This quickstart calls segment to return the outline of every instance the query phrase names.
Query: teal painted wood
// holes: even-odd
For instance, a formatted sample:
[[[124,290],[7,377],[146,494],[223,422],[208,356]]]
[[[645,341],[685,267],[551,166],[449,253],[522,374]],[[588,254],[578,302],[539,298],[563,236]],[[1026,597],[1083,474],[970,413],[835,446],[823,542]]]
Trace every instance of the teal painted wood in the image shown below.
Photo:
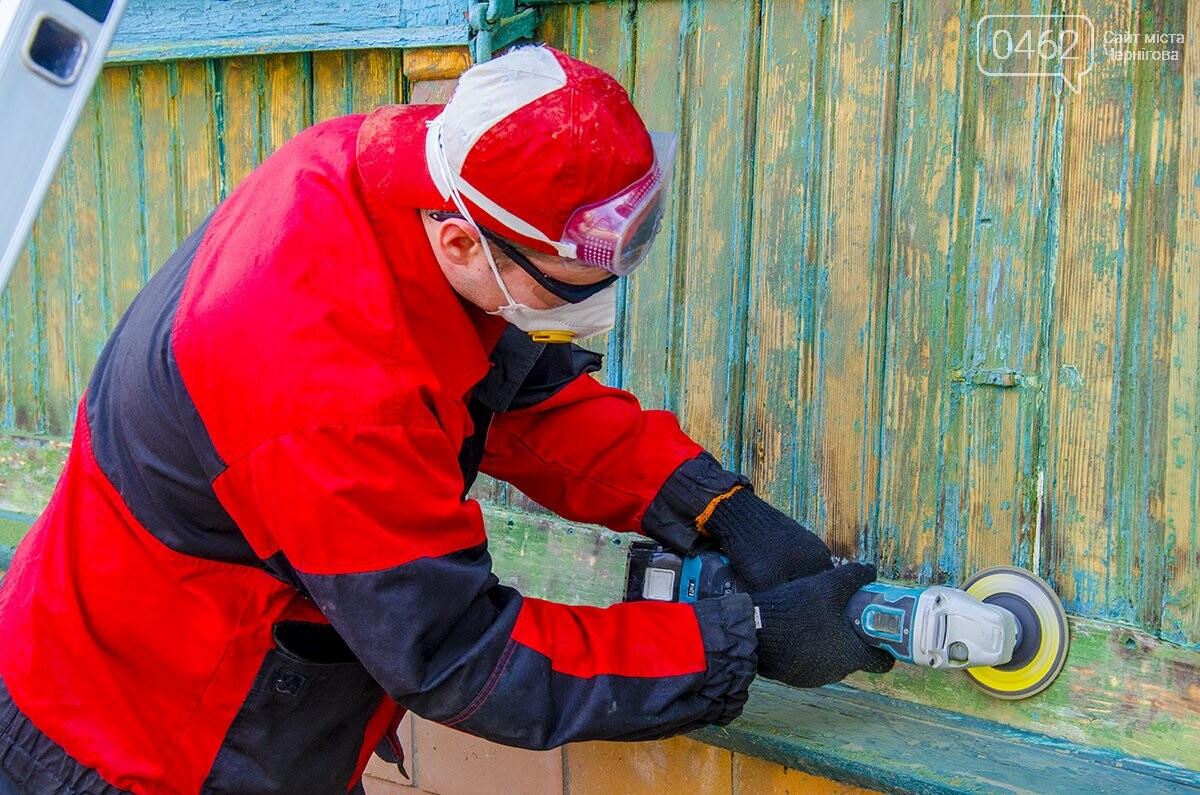
[[[1170,291],[1175,274],[1176,219],[1180,185],[1178,137],[1181,125],[1179,110],[1185,90],[1195,98],[1195,85],[1183,86],[1183,60],[1154,65],[1138,64],[1133,72],[1135,131],[1128,155],[1133,164],[1129,182],[1128,231],[1129,258],[1124,289],[1122,321],[1116,354],[1119,368],[1117,465],[1121,474],[1116,496],[1118,537],[1113,583],[1108,600],[1108,613],[1141,625],[1156,625],[1161,621],[1165,591],[1191,586],[1200,599],[1200,581],[1166,584],[1165,559],[1170,553],[1163,510],[1165,467],[1173,457],[1168,446],[1170,348],[1172,328],[1189,309],[1188,303],[1173,302]],[[1183,30],[1188,25],[1186,2],[1166,2],[1139,8],[1137,24],[1141,30]],[[1181,184],[1194,184],[1194,175]]]
[[[1176,554],[1166,546],[1163,478],[1169,459],[1166,429],[1172,413],[1168,395],[1172,366],[1168,360],[1172,324],[1194,312],[1195,297],[1171,299],[1174,248],[1191,242],[1175,240],[1180,116],[1195,99],[1191,86],[1181,93],[1183,60],[1155,63],[1111,64],[1097,72],[1088,92],[1066,106],[1061,120],[1063,202],[1054,222],[1063,241],[1053,262],[1058,305],[1078,311],[1056,322],[1049,336],[1049,397],[1046,512],[1050,522],[1049,572],[1064,592],[1066,605],[1079,612],[1147,624],[1160,622],[1166,579],[1164,560]],[[1195,11],[1182,3],[1107,9],[1094,20],[1098,27],[1195,29]],[[1193,620],[1186,631],[1174,635],[1194,645],[1200,640],[1200,629]],[[1182,582],[1170,585],[1177,595],[1184,587],[1196,594],[1195,568]],[[1194,180],[1194,169],[1179,185]],[[1096,115],[1104,107],[1112,116]]]
[[[610,380],[684,416],[685,426],[709,447],[751,471],[763,492],[789,506],[839,549],[879,562],[893,578],[954,583],[988,564],[1013,563],[1037,569],[1051,580],[1077,614],[1126,620],[1160,633],[1167,604],[1171,639],[1200,647],[1195,550],[1200,501],[1197,479],[1164,473],[1197,471],[1195,435],[1183,412],[1195,410],[1194,299],[1171,287],[1192,265],[1172,254],[1184,241],[1176,228],[1178,185],[1186,183],[1177,154],[1181,113],[1188,112],[1180,60],[1097,66],[1093,94],[1071,95],[1056,79],[996,80],[980,74],[972,62],[974,25],[985,13],[1029,13],[1022,3],[947,3],[763,3],[757,28],[722,14],[720,3],[600,4],[550,15],[550,40],[619,74],[652,125],[674,127],[682,142],[669,231],[623,296],[624,339],[612,351]],[[1109,28],[1176,31],[1197,23],[1182,3],[1112,11]],[[709,41],[741,55],[737,69],[707,61]],[[747,247],[748,266],[728,254],[731,237]],[[754,165],[750,183],[736,176],[739,165]],[[848,169],[878,163],[847,180]],[[749,183],[749,210],[737,209]]]
[[[313,0],[225,0],[215,3],[204,0],[132,0],[123,18],[107,59],[114,63],[170,60],[266,53],[456,45],[467,44],[470,32],[466,20],[467,0],[433,0],[417,3],[405,3],[392,0],[368,0],[364,2],[317,2]]]
[[[937,709],[901,702],[841,686],[799,691],[767,680],[756,680],[743,715],[727,728],[710,727],[691,734],[700,740],[826,778],[886,792],[943,795],[978,793],[982,795],[1042,795],[1046,793],[1084,793],[1166,795],[1200,788],[1200,773],[1097,748],[1089,748],[1059,739]]]

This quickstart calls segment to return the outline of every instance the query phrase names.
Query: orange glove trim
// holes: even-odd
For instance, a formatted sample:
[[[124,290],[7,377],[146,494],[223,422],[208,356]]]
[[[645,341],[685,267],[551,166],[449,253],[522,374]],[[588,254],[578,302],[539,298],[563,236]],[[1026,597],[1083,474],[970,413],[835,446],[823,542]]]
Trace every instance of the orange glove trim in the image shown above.
[[[727,492],[713,499],[696,519],[697,530],[702,534],[709,535],[705,527],[706,523],[720,503],[725,500],[744,487],[741,485],[737,485]]]

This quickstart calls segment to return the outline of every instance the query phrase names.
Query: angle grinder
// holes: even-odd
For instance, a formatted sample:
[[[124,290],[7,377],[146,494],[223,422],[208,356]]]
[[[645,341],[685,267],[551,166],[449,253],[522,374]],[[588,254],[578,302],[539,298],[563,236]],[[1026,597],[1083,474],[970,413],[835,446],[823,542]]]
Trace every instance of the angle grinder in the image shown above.
[[[1070,643],[1066,615],[1056,594],[1035,574],[1019,568],[1003,566],[980,571],[958,589],[941,586],[915,587],[876,582],[863,587],[848,601],[847,614],[859,636],[869,645],[883,649],[900,661],[937,669],[962,669],[973,684],[994,697],[1013,700],[1030,697],[1049,687],[1062,669]],[[686,602],[738,593],[746,590],[726,557],[715,550],[686,557],[668,548],[651,543],[635,542],[629,549],[625,599]]]

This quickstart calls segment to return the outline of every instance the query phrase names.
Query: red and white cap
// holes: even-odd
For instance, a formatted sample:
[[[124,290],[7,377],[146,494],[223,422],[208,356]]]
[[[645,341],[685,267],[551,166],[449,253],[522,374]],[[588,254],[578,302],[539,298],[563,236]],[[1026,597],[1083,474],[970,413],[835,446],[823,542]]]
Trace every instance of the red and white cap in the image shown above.
[[[426,167],[438,191],[472,221],[545,253],[585,262],[620,275],[628,273],[643,259],[660,224],[674,150],[674,136],[649,133],[622,86],[605,72],[547,46],[528,46],[471,68],[460,77],[455,93],[442,112],[429,123],[425,144]]]

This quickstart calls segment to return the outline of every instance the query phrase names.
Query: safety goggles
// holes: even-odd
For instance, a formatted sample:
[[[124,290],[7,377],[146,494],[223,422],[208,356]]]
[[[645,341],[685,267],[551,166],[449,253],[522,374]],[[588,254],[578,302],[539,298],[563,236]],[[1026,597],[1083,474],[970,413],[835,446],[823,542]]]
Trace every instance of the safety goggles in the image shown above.
[[[584,284],[575,284],[556,279],[544,273],[530,260],[509,242],[499,235],[483,227],[479,227],[480,233],[540,285],[553,295],[571,304],[577,304],[598,293],[613,283],[619,277],[614,274],[596,283]],[[429,212],[429,217],[436,221],[443,221],[449,218],[465,218],[460,212]]]
[[[661,226],[670,174],[675,154],[675,135],[650,132],[655,158],[654,164],[647,174],[616,195],[604,201],[579,208],[572,214],[565,227],[562,242],[572,244],[574,248],[573,258],[608,271],[618,276],[627,275],[644,260]]]
[[[618,277],[628,275],[644,260],[655,237],[661,226],[676,146],[675,135],[667,133],[649,133],[654,153],[654,162],[646,174],[612,197],[577,209],[568,220],[561,241],[552,241],[539,229],[500,206],[469,183],[449,165],[442,142],[441,116],[431,122],[426,155],[432,175],[444,194],[465,197],[507,228],[520,235],[549,244],[560,257],[583,262],[608,271]]]

